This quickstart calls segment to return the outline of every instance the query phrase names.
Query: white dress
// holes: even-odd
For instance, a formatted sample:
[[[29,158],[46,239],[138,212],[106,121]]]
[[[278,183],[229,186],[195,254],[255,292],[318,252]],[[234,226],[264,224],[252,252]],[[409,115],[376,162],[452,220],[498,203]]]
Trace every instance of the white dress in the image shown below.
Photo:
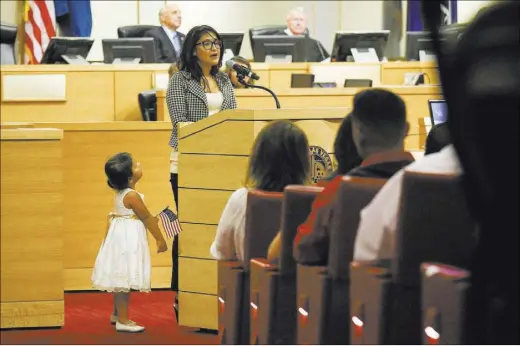
[[[116,192],[114,200],[114,212],[110,214],[111,219],[107,236],[102,244],[96,259],[92,279],[93,287],[102,291],[115,292],[128,292],[132,290],[151,292],[151,261],[146,229],[143,223],[137,218],[132,210],[125,207],[123,203],[124,195],[133,190],[129,188],[124,190]],[[144,200],[144,195],[139,194]]]

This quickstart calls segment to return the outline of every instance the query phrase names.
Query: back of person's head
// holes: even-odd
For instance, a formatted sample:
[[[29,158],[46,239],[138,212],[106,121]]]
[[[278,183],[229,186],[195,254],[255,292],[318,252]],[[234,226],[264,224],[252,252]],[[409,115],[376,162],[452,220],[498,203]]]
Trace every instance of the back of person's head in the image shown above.
[[[278,120],[270,123],[264,127],[258,135],[253,146],[246,177],[246,186],[248,187],[271,192],[282,192],[285,186],[292,184],[304,184],[309,180],[310,164],[309,147],[307,138],[304,132],[294,124],[289,121],[283,120]]]
[[[352,115],[353,121],[353,138],[359,155],[364,159],[375,153],[393,151],[397,150],[402,151],[404,148],[404,140],[408,130],[408,124],[406,120],[406,107],[404,101],[397,95],[390,91],[376,88],[371,88],[357,93],[354,98]]]
[[[107,182],[109,187],[116,190],[123,190],[130,187],[130,180],[133,175],[133,160],[131,154],[125,152],[121,152],[109,158],[105,164],[105,173],[107,177]]]
[[[449,126],[447,122],[439,124],[433,126],[427,136],[425,146],[425,155],[427,155],[441,151],[445,147],[451,144],[451,138],[449,130]]]
[[[350,113],[342,121],[339,127],[334,143],[334,152],[338,166],[336,172],[338,175],[344,175],[354,168],[358,167],[361,163],[362,159],[358,153],[353,139],[352,126],[352,118]]]

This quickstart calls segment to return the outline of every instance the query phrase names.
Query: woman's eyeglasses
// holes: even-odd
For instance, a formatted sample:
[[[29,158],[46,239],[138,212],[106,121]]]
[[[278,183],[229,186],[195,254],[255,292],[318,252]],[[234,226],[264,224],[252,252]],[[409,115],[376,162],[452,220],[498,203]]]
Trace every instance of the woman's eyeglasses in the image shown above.
[[[222,42],[218,40],[212,41],[208,41],[210,40],[206,41],[205,41],[197,43],[196,45],[200,45],[201,46],[206,50],[212,50],[213,48],[214,47],[218,49],[221,49],[222,47]]]

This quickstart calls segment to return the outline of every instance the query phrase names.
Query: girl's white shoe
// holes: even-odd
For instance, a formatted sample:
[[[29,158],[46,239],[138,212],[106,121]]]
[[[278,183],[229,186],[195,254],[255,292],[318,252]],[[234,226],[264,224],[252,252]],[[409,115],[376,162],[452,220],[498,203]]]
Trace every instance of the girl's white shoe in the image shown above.
[[[118,322],[118,317],[114,315],[111,315],[110,318],[110,322],[113,326],[114,325]],[[137,324],[133,321],[129,320],[129,324],[135,324],[133,325]]]
[[[121,332],[136,333],[141,332],[145,330],[145,328],[134,323],[132,324],[122,324],[118,322],[116,322],[116,326],[115,327],[116,331]]]

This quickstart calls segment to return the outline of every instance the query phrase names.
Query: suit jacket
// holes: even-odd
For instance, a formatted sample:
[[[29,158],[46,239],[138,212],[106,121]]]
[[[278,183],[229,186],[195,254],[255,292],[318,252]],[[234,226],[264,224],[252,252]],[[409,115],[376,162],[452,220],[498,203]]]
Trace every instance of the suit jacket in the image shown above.
[[[201,85],[197,80],[193,79],[190,73],[186,71],[179,71],[172,76],[169,82],[166,94],[166,98],[169,115],[173,125],[173,129],[169,145],[176,149],[178,143],[177,124],[184,122],[195,122],[208,117],[209,111],[207,99],[205,92]],[[227,74],[219,71],[214,77],[223,96],[222,110],[237,108],[236,98],[233,86]]]
[[[179,58],[176,53],[173,45],[170,38],[167,35],[163,28],[160,26],[150,30],[145,33],[144,37],[150,37],[154,38],[155,47],[156,55],[156,63],[170,63],[177,62]],[[181,49],[185,38],[185,35],[177,31],[178,38],[180,39],[180,44]]]

